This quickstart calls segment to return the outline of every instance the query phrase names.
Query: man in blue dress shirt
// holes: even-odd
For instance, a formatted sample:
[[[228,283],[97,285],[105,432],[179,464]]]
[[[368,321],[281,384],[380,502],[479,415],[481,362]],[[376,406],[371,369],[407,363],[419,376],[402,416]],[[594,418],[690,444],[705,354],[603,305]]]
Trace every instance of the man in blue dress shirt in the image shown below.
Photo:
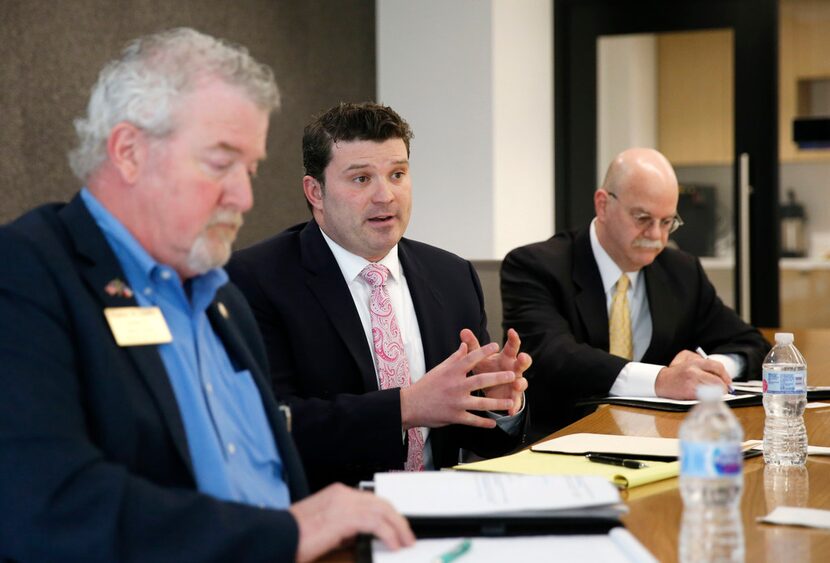
[[[0,229],[0,496],[0,559],[83,561],[243,561],[313,559],[360,532],[377,535],[393,548],[414,541],[405,519],[376,497],[337,484],[309,497],[301,464],[269,385],[266,356],[252,314],[221,268],[252,199],[250,178],[263,158],[270,112],[278,106],[278,94],[271,70],[252,59],[245,50],[185,28],[133,40],[121,57],[104,68],[93,90],[86,117],[75,122],[81,144],[69,157],[74,171],[87,185],[70,203],[42,206]]]

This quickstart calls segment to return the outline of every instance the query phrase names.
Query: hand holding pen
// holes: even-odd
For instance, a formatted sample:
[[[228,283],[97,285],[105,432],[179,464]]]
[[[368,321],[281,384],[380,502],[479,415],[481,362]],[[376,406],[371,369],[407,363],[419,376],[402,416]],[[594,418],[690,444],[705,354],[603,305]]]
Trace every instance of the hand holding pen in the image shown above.
[[[707,353],[699,346],[698,346],[695,351],[698,355],[704,359],[709,359],[709,357]],[[727,387],[729,394],[736,395],[736,393],[734,389],[731,385],[731,377],[730,379],[730,383]]]
[[[663,368],[658,372],[654,388],[657,396],[666,398],[682,400],[696,400],[696,388],[702,384],[720,384],[728,390],[731,386],[731,379],[723,364],[718,361],[703,357],[698,353],[686,349],[677,354],[669,365]]]

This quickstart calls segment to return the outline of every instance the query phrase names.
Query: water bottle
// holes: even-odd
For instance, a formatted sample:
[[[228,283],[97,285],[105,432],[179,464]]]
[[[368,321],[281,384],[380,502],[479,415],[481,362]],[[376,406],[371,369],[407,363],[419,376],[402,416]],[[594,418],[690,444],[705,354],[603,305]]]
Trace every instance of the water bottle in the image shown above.
[[[700,385],[697,390],[699,404],[693,408],[680,427],[680,488],[684,506],[680,533],[679,560],[684,563],[711,561],[743,562],[745,552],[740,503],[743,483],[741,443],[743,439],[743,430],[738,421],[722,400],[723,388],[718,385]]]
[[[764,459],[766,464],[788,466],[800,466],[805,464],[807,453],[807,438],[803,415],[806,404],[807,366],[804,358],[794,345],[792,333],[776,333],[774,346],[765,358],[763,365],[763,403],[766,415],[764,430]]]

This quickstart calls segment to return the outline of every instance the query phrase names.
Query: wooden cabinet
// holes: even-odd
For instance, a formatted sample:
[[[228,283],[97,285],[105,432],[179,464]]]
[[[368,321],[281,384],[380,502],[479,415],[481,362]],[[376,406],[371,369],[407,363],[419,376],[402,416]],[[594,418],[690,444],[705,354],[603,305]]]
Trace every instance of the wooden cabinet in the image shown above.
[[[700,32],[661,33],[657,35],[658,106],[658,148],[676,165],[693,165],[732,164],[734,149],[733,114],[734,92],[734,44],[732,30],[709,30]],[[792,140],[792,122],[795,117],[806,113],[803,83],[810,80],[830,80],[830,0],[779,0],[779,157],[782,162],[830,161],[830,150],[800,150]],[[800,83],[802,94],[799,98]]]
[[[780,326],[791,328],[830,328],[830,263],[826,261],[796,258],[781,259],[780,272]],[[731,259],[711,258],[702,258],[701,261],[708,277],[715,287],[718,295],[727,306],[734,307],[734,266]]]
[[[676,33],[661,33],[657,35],[658,109],[658,147],[675,166],[695,164],[732,164],[734,141],[733,32],[727,29]]]
[[[792,140],[792,119],[806,111],[804,107],[799,107],[799,84],[809,80],[830,79],[830,0],[781,0],[779,6],[779,146],[780,160],[789,162],[810,161],[830,161],[830,150],[800,150]]]
[[[796,328],[823,328],[830,327],[830,269],[822,268],[800,269],[793,269],[782,267],[780,271],[781,275],[780,282],[781,291],[780,296],[780,326]]]

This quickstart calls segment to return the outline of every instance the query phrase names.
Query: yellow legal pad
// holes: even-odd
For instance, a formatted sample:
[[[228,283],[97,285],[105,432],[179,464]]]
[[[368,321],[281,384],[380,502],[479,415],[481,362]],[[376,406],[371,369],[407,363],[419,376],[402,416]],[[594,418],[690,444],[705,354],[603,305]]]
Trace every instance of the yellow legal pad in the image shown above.
[[[457,465],[453,469],[460,470],[537,475],[597,475],[605,477],[620,488],[630,488],[678,476],[679,472],[679,461],[665,462],[642,460],[649,466],[641,469],[631,469],[623,467],[592,462],[580,455],[540,453],[524,450],[515,454],[467,464]]]

